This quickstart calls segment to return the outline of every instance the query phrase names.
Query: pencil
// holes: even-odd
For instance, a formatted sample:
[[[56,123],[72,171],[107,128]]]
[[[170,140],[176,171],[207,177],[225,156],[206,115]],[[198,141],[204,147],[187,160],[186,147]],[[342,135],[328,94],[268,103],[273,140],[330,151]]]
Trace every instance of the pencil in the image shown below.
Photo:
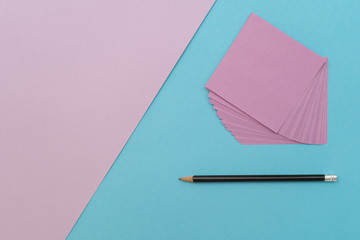
[[[283,181],[321,181],[332,182],[337,181],[337,176],[335,175],[316,174],[310,175],[300,174],[302,175],[198,175],[190,176],[179,178],[179,180],[190,182],[254,182]]]

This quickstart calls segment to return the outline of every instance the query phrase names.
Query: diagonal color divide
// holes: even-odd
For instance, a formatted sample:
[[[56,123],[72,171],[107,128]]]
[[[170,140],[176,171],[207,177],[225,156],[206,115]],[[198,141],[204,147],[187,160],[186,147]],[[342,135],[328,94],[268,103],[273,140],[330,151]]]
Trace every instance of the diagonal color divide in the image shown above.
[[[0,110],[0,191],[0,239],[65,239],[74,224],[135,128],[212,5],[214,0],[185,0],[127,1],[123,0],[97,1],[30,0],[26,1],[8,1],[1,2],[0,13]]]

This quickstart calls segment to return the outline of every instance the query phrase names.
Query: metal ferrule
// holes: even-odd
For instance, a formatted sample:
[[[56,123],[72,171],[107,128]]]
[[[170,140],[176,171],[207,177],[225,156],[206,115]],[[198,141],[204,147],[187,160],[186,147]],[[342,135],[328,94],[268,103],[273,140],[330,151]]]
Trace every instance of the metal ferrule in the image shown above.
[[[337,181],[337,175],[325,175],[325,177],[324,181],[329,181],[333,182]]]

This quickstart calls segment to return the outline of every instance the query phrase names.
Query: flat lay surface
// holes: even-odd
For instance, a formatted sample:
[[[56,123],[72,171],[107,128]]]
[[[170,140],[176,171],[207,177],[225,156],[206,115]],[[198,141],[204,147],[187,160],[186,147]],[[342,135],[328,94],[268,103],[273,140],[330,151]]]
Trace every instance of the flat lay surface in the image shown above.
[[[213,4],[212,0],[195,1],[157,0],[145,3],[141,1],[113,0],[102,2],[95,0],[64,1],[60,0],[38,0],[16,1],[9,0],[0,3],[0,101],[1,116],[0,121],[0,202],[0,239],[63,240],[67,236],[142,117]],[[185,12],[188,18],[183,18]]]
[[[359,98],[360,54],[359,39],[360,1],[291,1],[254,1],[218,0],[215,4],[188,47],[98,189],[68,237],[69,240],[86,239],[173,239],[199,239],[203,240],[222,239],[360,239],[360,167],[359,160],[360,150],[358,146],[360,110]],[[236,141],[220,122],[210,103],[205,85],[213,73],[252,11],[316,53],[329,58],[328,73],[328,143],[324,145],[262,145],[245,146]],[[338,183],[317,182],[281,183],[222,183],[194,184],[178,181],[179,177],[194,175],[227,174],[338,174]]]

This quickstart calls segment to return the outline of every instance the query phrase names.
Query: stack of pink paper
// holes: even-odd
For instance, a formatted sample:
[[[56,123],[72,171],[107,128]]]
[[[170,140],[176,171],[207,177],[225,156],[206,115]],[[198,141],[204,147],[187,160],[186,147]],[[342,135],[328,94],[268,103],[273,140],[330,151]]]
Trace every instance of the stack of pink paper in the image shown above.
[[[206,86],[209,91],[210,101],[214,106],[220,119],[225,126],[241,144],[296,144],[300,143],[313,144],[325,144],[327,140],[327,95],[328,63],[327,58],[321,57],[264,20],[255,14],[251,14],[234,42]]]

